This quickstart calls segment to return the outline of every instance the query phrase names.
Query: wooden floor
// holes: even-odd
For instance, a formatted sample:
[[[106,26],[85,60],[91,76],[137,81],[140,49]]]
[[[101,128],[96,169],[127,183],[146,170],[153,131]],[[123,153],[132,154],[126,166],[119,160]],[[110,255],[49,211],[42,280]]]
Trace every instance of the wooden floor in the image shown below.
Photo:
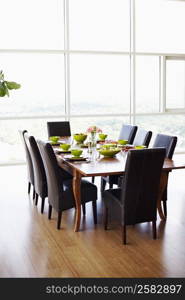
[[[26,166],[16,166],[12,167],[0,167],[0,174],[0,277],[185,277],[185,183],[185,170],[175,170],[170,174],[169,189],[168,214],[168,219],[165,223],[158,220],[157,224],[158,232],[158,239],[154,241],[152,238],[151,224],[143,224],[128,228],[128,245],[124,246],[121,242],[121,234],[119,226],[114,224],[112,230],[104,231],[102,224],[102,203],[100,198],[98,201],[98,225],[94,227],[91,207],[91,203],[88,204],[87,214],[82,223],[80,232],[76,233],[73,231],[74,219],[74,209],[63,213],[62,228],[59,232],[56,228],[56,216],[55,214],[50,222],[47,218],[47,203],[46,203],[44,215],[40,214],[40,200],[38,207],[34,206],[32,199],[28,197],[27,193],[26,170]],[[100,180],[96,177],[96,184]]]

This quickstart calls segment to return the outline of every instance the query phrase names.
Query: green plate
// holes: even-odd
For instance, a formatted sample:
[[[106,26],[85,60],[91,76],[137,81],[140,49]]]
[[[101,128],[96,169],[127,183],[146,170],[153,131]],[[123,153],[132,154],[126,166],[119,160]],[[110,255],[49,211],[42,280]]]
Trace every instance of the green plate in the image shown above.
[[[145,149],[147,147],[144,145],[138,145],[133,148],[137,149]]]
[[[117,148],[117,144],[113,144],[112,142],[112,144],[110,143],[106,144],[106,143],[101,147],[108,149],[109,148],[113,148],[111,147],[116,148]]]
[[[110,158],[115,156],[115,155],[121,151],[121,150],[117,148],[113,149],[109,150],[111,149],[106,149],[100,148],[102,149],[98,150],[100,154],[104,156],[105,157],[110,157]]]

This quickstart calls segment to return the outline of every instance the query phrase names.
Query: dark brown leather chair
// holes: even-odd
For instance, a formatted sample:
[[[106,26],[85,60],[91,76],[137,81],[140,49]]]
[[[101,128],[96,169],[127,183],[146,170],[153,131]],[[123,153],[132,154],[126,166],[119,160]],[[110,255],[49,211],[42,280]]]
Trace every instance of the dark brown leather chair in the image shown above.
[[[121,139],[128,140],[128,144],[132,144],[136,134],[137,130],[137,126],[123,124],[119,135],[118,139]]]
[[[152,136],[152,132],[151,131],[147,131],[142,129],[137,129],[137,131],[136,133],[132,144],[136,146],[137,145],[143,145],[147,147],[148,147],[149,144]],[[112,188],[114,184],[119,185],[121,181],[120,176],[118,175],[110,175],[112,176],[102,177],[101,180],[101,192],[103,192],[105,188],[107,182],[108,184],[109,182],[109,188]]]
[[[47,126],[48,138],[51,136],[71,136],[70,122],[68,121],[59,121],[55,122],[47,122]]]
[[[154,142],[153,146],[154,148],[159,147],[164,147],[166,150],[166,158],[172,159],[175,149],[177,142],[177,138],[176,136],[172,136],[161,134],[157,134],[157,135]],[[167,186],[164,192],[162,199],[164,214],[167,218]],[[168,186],[168,183],[167,184]]]
[[[154,142],[153,147],[153,148],[160,147],[164,147],[166,150],[166,158],[172,159],[175,149],[177,142],[177,138],[176,136],[172,136],[161,134],[157,134],[157,135]]]
[[[25,137],[24,136],[26,132],[27,134],[27,130],[19,130],[19,132],[22,142],[24,146],[26,157],[27,172],[28,184],[28,194],[30,193],[31,187],[32,185],[33,187],[33,198],[35,197],[34,180],[34,174],[32,161],[31,156],[29,152],[28,148],[25,141]]]
[[[46,174],[48,189],[48,199],[49,205],[48,218],[51,219],[52,207],[58,212],[57,229],[60,229],[60,225],[63,211],[71,208],[75,207],[75,201],[73,191],[72,183],[72,179],[65,180],[65,173],[63,171],[63,169],[58,166],[57,160],[52,148],[49,143],[45,143],[41,141],[37,141],[40,150],[44,165]],[[92,201],[94,221],[95,225],[97,222],[97,210],[96,206],[97,194],[97,187],[93,184],[85,180],[81,180],[81,202],[83,206],[86,203]],[[64,174],[64,179],[63,176],[63,172]]]
[[[158,194],[161,174],[166,152],[164,148],[157,149],[129,150],[126,163],[124,180],[121,188],[115,189],[110,189],[103,192],[103,198],[105,206],[105,228],[107,230],[109,214],[114,215],[118,218],[122,225],[123,243],[126,244],[126,226],[146,222],[152,222],[153,228],[153,238],[156,239],[156,225],[157,203]]]
[[[147,147],[148,148],[152,135],[152,132],[151,131],[147,131],[143,129],[138,129],[136,133],[135,137],[133,141],[133,145],[135,146],[139,145],[143,145]]]
[[[26,144],[30,154],[33,166],[34,174],[34,186],[36,195],[35,200],[35,202],[36,206],[38,202],[38,198],[39,196],[42,200],[41,205],[41,213],[43,213],[44,209],[45,198],[48,196],[47,186],[47,182],[46,177],[44,165],[42,159],[38,146],[34,137],[33,136],[29,136],[28,133],[25,133],[24,135]]]

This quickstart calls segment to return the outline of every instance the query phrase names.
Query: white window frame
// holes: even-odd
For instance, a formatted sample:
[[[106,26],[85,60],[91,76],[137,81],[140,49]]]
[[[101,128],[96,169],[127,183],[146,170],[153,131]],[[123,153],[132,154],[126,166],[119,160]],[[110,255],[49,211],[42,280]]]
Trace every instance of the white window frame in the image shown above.
[[[183,54],[173,54],[165,56],[165,74],[166,75],[166,65],[167,61],[185,61],[185,55]],[[167,105],[166,96],[166,92],[164,95],[164,110],[165,112],[169,112],[174,113],[172,112],[179,113],[185,113],[185,98],[184,101],[184,107],[180,108],[168,108]],[[164,81],[165,91],[167,87],[166,79],[166,76],[165,76],[164,80]]]
[[[129,117],[130,123],[135,124],[135,120],[136,116],[150,116],[169,115],[176,115],[185,113],[185,109],[179,109],[175,110],[166,108],[166,60],[171,59],[181,59],[185,60],[185,54],[161,53],[146,53],[136,52],[135,41],[135,0],[130,0],[130,48],[129,52],[113,51],[94,51],[70,50],[69,39],[69,0],[60,0],[63,1],[64,19],[64,50],[33,49],[0,49],[0,53],[13,53],[11,54],[19,53],[38,54],[36,53],[51,54],[64,54],[65,92],[65,114],[51,115],[42,115],[42,114],[35,116],[23,115],[20,117],[16,116],[6,117],[0,117],[0,120],[41,119],[39,118],[46,119],[56,119],[63,118],[70,121],[71,118],[81,118],[94,117],[98,118],[107,117]],[[103,114],[86,114],[82,115],[78,114],[71,114],[70,75],[70,54],[77,54],[81,55],[86,54],[97,55],[126,55],[130,57],[130,109],[129,113]],[[136,62],[136,56],[140,55],[145,56],[159,56],[159,111],[154,113],[136,113],[136,86],[135,82]]]

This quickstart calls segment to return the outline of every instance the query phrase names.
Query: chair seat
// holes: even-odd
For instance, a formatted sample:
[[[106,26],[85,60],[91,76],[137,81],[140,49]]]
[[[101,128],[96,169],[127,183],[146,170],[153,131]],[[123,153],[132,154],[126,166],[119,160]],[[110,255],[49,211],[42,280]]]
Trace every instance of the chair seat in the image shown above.
[[[109,189],[103,192],[103,198],[106,206],[109,206],[111,200],[112,201],[117,201],[117,203],[121,206],[122,206],[121,199],[121,188],[116,188],[118,189]],[[107,200],[104,199],[109,199]]]
[[[117,189],[109,189],[103,192],[103,196],[104,206],[108,211],[109,213],[109,217],[110,217],[112,222],[118,222],[123,225],[122,214],[122,210],[121,193],[121,189],[119,188],[115,188]]]
[[[104,176],[102,177],[103,179],[104,180],[111,185],[114,184],[118,184],[119,179],[120,175],[113,175],[109,176]]]
[[[73,176],[68,172],[63,169],[62,170],[59,166],[59,170],[60,176],[61,176],[63,180],[69,180],[73,178]]]
[[[84,179],[82,179],[81,182],[81,202],[82,204],[85,203],[92,201],[95,201],[97,198],[97,188],[95,184],[91,183],[88,181]],[[72,180],[66,180],[63,182],[64,194],[66,198],[72,198],[74,199],[73,189],[72,184]],[[73,206],[75,206],[74,204]]]
[[[48,195],[47,181],[43,181],[42,184],[41,189],[39,190],[36,189],[38,188],[35,188],[35,192],[42,198],[46,198]]]

